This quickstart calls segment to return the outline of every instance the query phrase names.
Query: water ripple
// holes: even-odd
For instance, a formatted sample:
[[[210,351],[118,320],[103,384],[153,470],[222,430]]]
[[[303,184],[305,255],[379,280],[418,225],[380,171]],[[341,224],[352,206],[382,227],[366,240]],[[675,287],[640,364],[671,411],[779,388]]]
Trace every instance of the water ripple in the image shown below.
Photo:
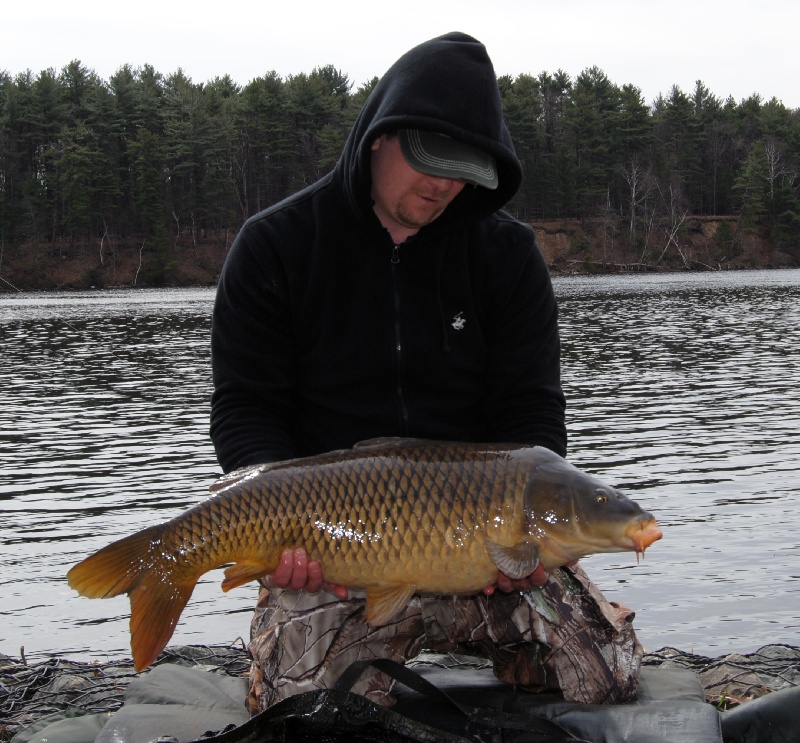
[[[625,490],[657,516],[665,534],[639,565],[627,554],[590,557],[584,565],[607,595],[636,609],[641,641],[650,648],[671,645],[700,652],[746,652],[768,642],[796,643],[800,619],[800,539],[796,525],[800,502],[800,271],[563,278],[555,282],[560,305],[571,461]],[[203,498],[219,470],[207,435],[210,392],[209,333],[213,289],[0,295],[0,520],[0,651],[14,655],[23,644],[27,654],[128,654],[127,598],[96,602],[77,597],[63,578],[68,566],[115,538],[173,516]],[[175,642],[225,642],[247,634],[256,588],[250,586],[222,595],[219,570],[203,577],[176,631]]]

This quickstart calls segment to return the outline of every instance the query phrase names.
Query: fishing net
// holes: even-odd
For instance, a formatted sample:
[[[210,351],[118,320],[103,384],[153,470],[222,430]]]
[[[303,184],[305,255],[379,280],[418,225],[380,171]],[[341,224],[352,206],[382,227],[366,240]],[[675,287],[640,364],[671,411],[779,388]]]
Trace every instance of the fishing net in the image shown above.
[[[696,673],[704,689],[706,701],[722,709],[728,709],[781,689],[800,686],[800,648],[782,644],[770,644],[750,654],[731,654],[714,658],[693,654],[667,647],[645,656],[644,663],[650,665],[691,669]]]
[[[70,712],[111,713],[122,707],[126,687],[137,675],[130,660],[79,662],[56,657],[32,664],[0,654],[0,742],[9,741],[14,734],[47,715]],[[776,644],[765,646],[750,654],[734,654],[713,658],[668,648],[645,654],[643,665],[690,669],[697,675],[705,691],[706,700],[721,709],[728,709],[774,691],[800,686],[800,647]],[[193,645],[166,648],[156,663],[173,663],[189,667],[198,666],[233,677],[245,676],[249,672],[250,659],[246,650],[239,646],[211,646]],[[423,653],[410,667],[438,662],[435,657]],[[470,659],[464,666],[474,670],[479,659]],[[457,665],[449,661],[448,668],[457,670]]]
[[[114,712],[122,706],[126,687],[137,676],[131,659],[103,662],[99,661],[83,662],[54,658],[32,664],[0,654],[0,742],[4,743],[19,731],[49,714],[79,711],[93,714]],[[189,667],[201,665],[231,676],[244,676],[249,672],[250,660],[246,650],[242,647],[193,645],[169,647],[159,657],[156,664],[173,663]]]

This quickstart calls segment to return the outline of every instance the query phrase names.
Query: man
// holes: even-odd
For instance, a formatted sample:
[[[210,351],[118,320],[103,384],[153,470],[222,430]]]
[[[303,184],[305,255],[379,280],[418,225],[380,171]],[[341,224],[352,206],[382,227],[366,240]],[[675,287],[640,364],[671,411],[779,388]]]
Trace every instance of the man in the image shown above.
[[[531,229],[499,210],[521,185],[521,169],[505,124],[495,73],[484,46],[469,36],[453,32],[411,49],[388,70],[365,103],[333,171],[312,186],[249,219],[236,239],[221,276],[213,317],[212,352],[214,387],[210,430],[223,470],[339,449],[374,437],[397,436],[468,441],[520,442],[547,447],[564,456],[566,443],[556,303],[547,269]],[[388,628],[372,628],[363,621],[363,594],[325,583],[319,567],[299,546],[286,552],[261,595],[252,628],[251,709],[260,710],[293,693],[331,686],[353,660],[382,656],[403,661],[424,647],[476,649],[494,658],[497,676],[530,689],[559,686],[568,697],[590,702],[624,700],[635,689],[640,651],[629,622],[630,612],[607,603],[578,568],[548,577],[541,569],[517,582],[499,573],[497,585],[474,597],[415,597],[404,614]],[[391,704],[389,680],[379,673],[365,674],[355,690],[382,704]],[[566,648],[577,631],[584,645]]]

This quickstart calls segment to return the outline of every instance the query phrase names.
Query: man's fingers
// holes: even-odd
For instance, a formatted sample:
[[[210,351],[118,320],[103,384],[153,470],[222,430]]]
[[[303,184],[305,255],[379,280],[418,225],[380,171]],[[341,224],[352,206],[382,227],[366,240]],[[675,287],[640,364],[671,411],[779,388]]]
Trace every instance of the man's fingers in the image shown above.
[[[347,599],[349,594],[347,586],[332,583],[327,581],[323,581],[322,586],[325,590],[330,592],[337,596],[340,599]]]
[[[547,583],[548,579],[548,575],[540,563],[529,577],[530,583],[534,586],[540,587]]]
[[[316,593],[322,588],[332,593],[341,599],[348,599],[348,590],[347,586],[324,581],[322,567],[318,561],[309,561],[306,551],[302,548],[285,550],[281,555],[278,565],[271,575],[267,576],[266,584],[270,587],[297,590],[303,589],[311,593]]]
[[[305,588],[308,582],[308,560],[307,555],[304,549],[299,548],[294,551],[293,569],[289,586],[294,590],[299,590]]]
[[[332,593],[341,599],[348,599],[348,589],[345,585],[335,584],[324,580],[321,566],[318,561],[309,561],[307,567],[308,581],[304,589],[310,593],[316,593],[322,588]]]
[[[323,585],[322,570],[318,561],[309,561],[307,568],[307,583],[304,589],[310,593],[317,593]]]
[[[294,554],[293,550],[289,549],[284,551],[281,555],[278,565],[273,572],[267,578],[267,584],[272,587],[279,588],[284,588],[288,586],[292,576],[294,560]]]
[[[498,573],[497,588],[504,592],[509,592],[525,590],[536,587],[540,587],[546,584],[548,580],[548,576],[546,570],[540,565],[537,566],[533,573],[521,579],[512,579],[507,575],[501,572]],[[491,595],[490,586],[483,590],[487,595]]]
[[[514,583],[511,578],[504,573],[500,572],[498,576],[497,586],[501,591],[508,592],[515,590]]]

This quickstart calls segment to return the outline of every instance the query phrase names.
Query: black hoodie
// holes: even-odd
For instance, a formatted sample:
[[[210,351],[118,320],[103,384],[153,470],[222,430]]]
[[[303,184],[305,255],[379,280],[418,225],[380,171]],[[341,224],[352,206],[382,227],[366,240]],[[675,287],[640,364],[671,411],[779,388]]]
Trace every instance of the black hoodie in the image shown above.
[[[248,219],[233,244],[220,279],[213,316],[212,339],[213,394],[210,432],[223,470],[348,447],[361,440],[382,436],[404,436],[469,441],[520,442],[543,445],[564,456],[566,444],[556,305],[547,268],[535,244],[533,230],[499,210],[518,189],[522,173],[504,120],[495,73],[484,46],[468,35],[452,33],[419,45],[400,58],[377,84],[356,121],[335,169],[315,184]],[[495,191],[467,185],[439,218],[397,247],[376,217],[371,198],[371,145],[379,135],[405,127],[438,131],[492,153],[498,163],[499,185]]]

